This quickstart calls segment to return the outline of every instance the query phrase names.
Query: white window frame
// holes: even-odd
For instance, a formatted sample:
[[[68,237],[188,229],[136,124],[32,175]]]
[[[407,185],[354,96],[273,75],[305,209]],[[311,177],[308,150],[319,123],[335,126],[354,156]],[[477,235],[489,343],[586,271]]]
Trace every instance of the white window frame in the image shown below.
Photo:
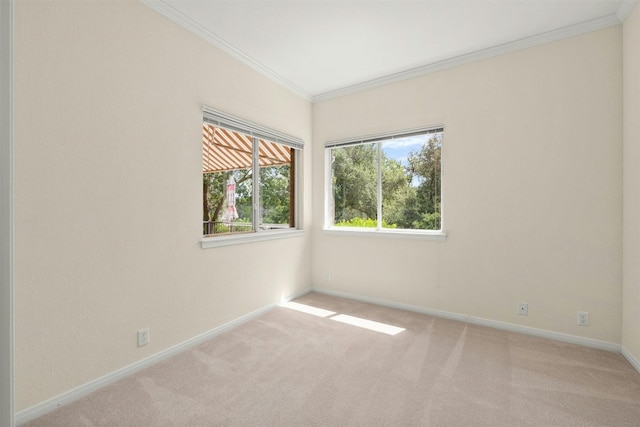
[[[441,230],[393,229],[380,227],[382,215],[380,199],[382,199],[382,169],[380,164],[382,147],[378,142],[395,138],[399,138],[437,131],[444,131],[444,125],[437,125],[427,127],[410,129],[406,130],[372,135],[362,137],[325,142],[324,146],[325,156],[325,170],[324,219],[323,233],[331,235],[370,237],[385,237],[443,241],[447,239],[448,233],[445,228],[443,184],[441,188]],[[374,228],[346,227],[333,225],[333,208],[332,167],[331,149],[343,146],[356,145],[366,143],[377,143],[378,157],[377,195],[378,199],[377,207],[378,227]],[[441,155],[441,183],[444,183],[444,168],[443,155]]]
[[[300,211],[302,204],[301,199],[300,182],[302,155],[304,144],[303,140],[253,123],[206,106],[203,109],[203,122],[250,136],[253,140],[253,216],[253,232],[249,233],[233,234],[202,237],[200,243],[202,249],[217,247],[249,243],[267,240],[289,238],[305,235],[300,223],[301,219]],[[257,146],[259,138],[294,148],[295,157],[293,161],[295,165],[294,188],[295,194],[294,198],[295,202],[294,213],[295,228],[276,230],[262,230],[259,226],[259,177],[257,159],[258,153]]]

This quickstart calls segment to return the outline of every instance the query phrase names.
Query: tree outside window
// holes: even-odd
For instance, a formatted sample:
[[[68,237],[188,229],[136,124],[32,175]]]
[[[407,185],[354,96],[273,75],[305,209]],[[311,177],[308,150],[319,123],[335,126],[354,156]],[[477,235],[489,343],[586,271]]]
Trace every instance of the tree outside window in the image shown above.
[[[295,169],[296,149],[286,145],[205,123],[203,127],[203,236],[209,236],[255,232],[269,230],[295,228]]]
[[[331,194],[330,225],[337,227],[359,227],[380,229],[429,230],[441,230],[441,154],[443,129],[439,128],[365,141],[333,144],[329,144],[329,158],[331,162]]]

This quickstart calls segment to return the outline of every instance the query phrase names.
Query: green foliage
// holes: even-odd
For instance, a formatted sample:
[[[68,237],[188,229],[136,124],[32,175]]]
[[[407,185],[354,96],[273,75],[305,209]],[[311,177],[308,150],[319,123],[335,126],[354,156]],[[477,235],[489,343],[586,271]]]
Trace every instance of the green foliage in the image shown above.
[[[441,136],[436,134],[429,138],[427,143],[423,145],[419,152],[415,153],[411,153],[408,159],[409,165],[407,169],[410,175],[420,177],[422,181],[418,189],[418,202],[423,208],[423,213],[433,213],[439,210],[441,190]]]
[[[436,230],[441,228],[441,133],[429,135],[419,150],[409,154],[405,165],[381,151],[382,201],[382,228]],[[336,226],[370,228],[377,227],[377,211],[378,149],[376,143],[369,143],[331,149],[334,220]],[[226,183],[231,175],[236,183],[236,209],[240,217],[235,222],[251,223],[253,215],[253,179],[251,169],[203,174],[203,220],[216,222],[214,233],[230,232],[228,225],[220,222],[226,207],[225,203]],[[290,213],[290,165],[260,168],[260,214],[264,224],[288,224]]]
[[[203,174],[203,221],[221,221],[226,205],[226,184],[232,175],[236,183],[236,209],[239,215],[239,220],[244,219],[251,221],[252,209],[252,172],[249,168],[248,170],[237,170]]]
[[[382,182],[382,222],[384,228],[417,229],[436,230],[441,228],[441,133],[436,133],[429,136],[418,151],[409,153],[406,166],[387,155],[381,150]],[[377,212],[378,149],[376,143],[370,143],[331,149],[334,214],[334,222],[336,226],[366,227],[375,228]]]
[[[214,226],[214,234],[218,234],[229,233],[231,229],[229,225],[222,223],[216,223]]]
[[[235,206],[239,216],[233,223],[251,223],[253,214],[253,178],[251,169],[203,174],[203,221],[215,221],[214,233],[218,234],[231,232],[230,228],[221,221],[227,205],[226,196],[226,184],[232,175],[236,183],[236,189]],[[260,193],[262,222],[270,224],[288,224],[290,213],[290,165],[285,165],[260,168]],[[242,231],[246,231],[247,227],[242,227]]]
[[[403,213],[406,202],[412,193],[412,189],[408,184],[408,180],[405,169],[400,162],[394,159],[387,158],[383,151],[382,166],[383,164],[382,177],[382,192],[383,222],[395,224],[404,224],[405,222]]]
[[[280,165],[260,169],[260,197],[262,217],[262,222],[268,224],[289,224],[290,202],[290,165]]]
[[[335,222],[347,221],[354,217],[375,218],[377,210],[377,150],[375,144],[361,144],[332,150],[333,158],[333,192],[335,207]]]
[[[344,227],[349,227],[372,228],[377,228],[377,220],[369,218],[354,217],[346,221],[342,221],[335,224],[335,226]],[[395,224],[388,224],[383,220],[382,224],[383,228],[395,228],[398,226]]]
[[[421,219],[412,223],[412,228],[415,229],[440,230],[441,226],[441,216],[440,212],[435,212],[431,213],[423,213]]]

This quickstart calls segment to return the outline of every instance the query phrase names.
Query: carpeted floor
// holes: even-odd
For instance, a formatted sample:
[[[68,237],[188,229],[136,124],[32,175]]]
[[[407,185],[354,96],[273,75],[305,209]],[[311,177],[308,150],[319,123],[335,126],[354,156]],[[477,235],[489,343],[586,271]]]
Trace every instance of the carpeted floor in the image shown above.
[[[295,302],[336,313],[323,318],[287,307],[280,307],[190,350],[113,384],[27,424],[31,427],[80,426],[493,426],[640,426],[640,374],[619,354],[393,309],[312,293]],[[392,336],[332,319],[336,315],[348,315],[406,329]]]

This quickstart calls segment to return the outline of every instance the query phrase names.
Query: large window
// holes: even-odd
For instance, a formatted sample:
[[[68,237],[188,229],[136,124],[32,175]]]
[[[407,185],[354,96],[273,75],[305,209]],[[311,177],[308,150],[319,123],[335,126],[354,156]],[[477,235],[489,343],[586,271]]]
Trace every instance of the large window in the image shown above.
[[[299,152],[302,147],[302,141],[210,109],[204,109],[203,126],[203,237],[211,237],[249,234],[276,230],[293,229],[297,228],[296,166]]]
[[[441,188],[442,175],[441,156],[443,127],[409,131],[388,135],[325,143],[327,167],[327,201],[326,224],[328,228],[388,231],[412,230],[416,233],[442,231],[442,211]]]

